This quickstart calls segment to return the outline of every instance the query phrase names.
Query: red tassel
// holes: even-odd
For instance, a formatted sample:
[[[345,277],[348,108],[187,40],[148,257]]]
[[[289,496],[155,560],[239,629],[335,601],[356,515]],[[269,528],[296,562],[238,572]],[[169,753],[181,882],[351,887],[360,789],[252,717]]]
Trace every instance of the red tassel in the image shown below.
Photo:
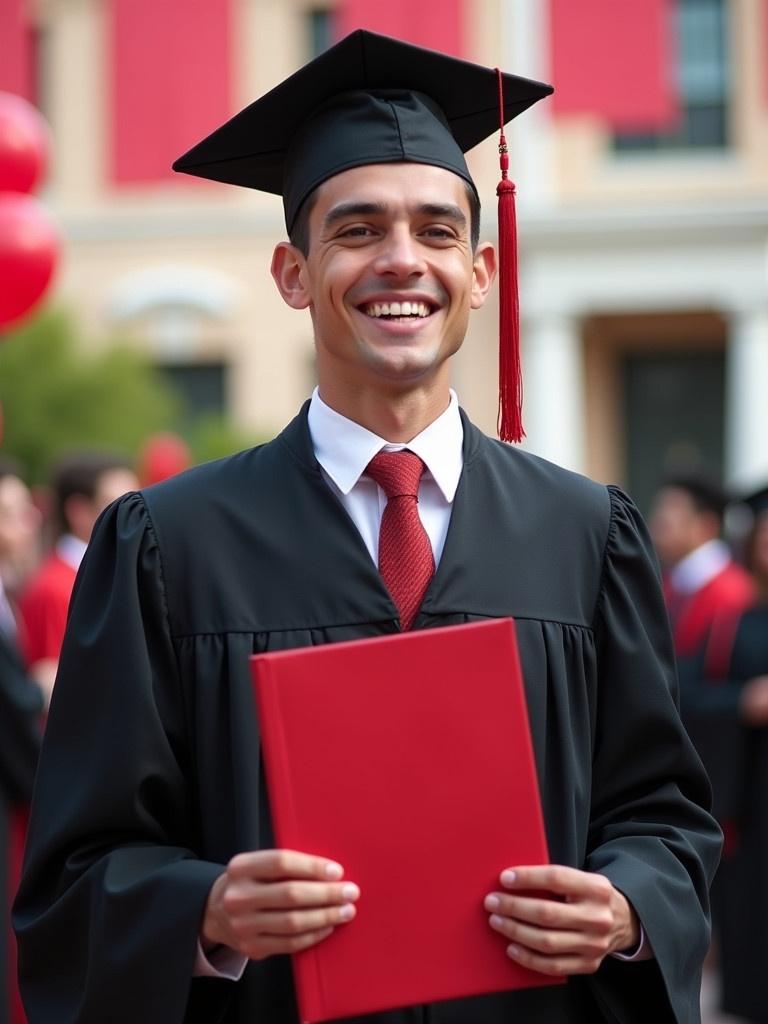
[[[508,177],[509,160],[504,128],[503,82],[500,70],[496,68],[499,90],[500,122],[500,139],[499,144],[501,179],[497,187],[498,203],[499,270],[499,393],[498,432],[501,440],[519,443],[525,435],[522,422],[522,381],[519,330],[519,306],[517,260],[517,238],[515,196],[515,187]]]

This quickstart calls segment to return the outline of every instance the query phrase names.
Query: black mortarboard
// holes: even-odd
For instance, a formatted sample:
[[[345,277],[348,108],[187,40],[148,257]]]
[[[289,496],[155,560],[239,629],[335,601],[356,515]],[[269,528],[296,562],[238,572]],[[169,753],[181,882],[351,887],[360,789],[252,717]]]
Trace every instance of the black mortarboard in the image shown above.
[[[501,352],[502,438],[520,440],[519,408],[520,395],[514,231],[513,186],[507,181],[504,124],[553,91],[551,86],[484,67],[365,30],[358,29],[233,117],[173,163],[176,171],[282,195],[289,232],[303,201],[322,181],[351,168],[375,163],[412,162],[438,166],[453,171],[474,187],[463,154],[501,127],[503,179],[500,189],[500,221],[502,336]],[[503,426],[509,419],[504,412],[516,399],[518,408],[513,427]]]
[[[741,499],[743,503],[749,507],[755,518],[768,512],[768,483],[758,490],[745,496]]]

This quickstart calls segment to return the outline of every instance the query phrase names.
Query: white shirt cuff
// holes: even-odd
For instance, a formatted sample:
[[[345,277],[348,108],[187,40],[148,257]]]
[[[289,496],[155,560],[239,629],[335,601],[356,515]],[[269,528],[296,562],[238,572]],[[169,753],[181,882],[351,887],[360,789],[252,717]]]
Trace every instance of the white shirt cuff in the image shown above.
[[[209,956],[205,954],[201,944],[198,939],[196,956],[193,971],[193,977],[208,977],[221,978],[237,982],[241,977],[249,959],[226,946],[219,946],[212,950]]]
[[[648,939],[641,924],[640,927],[640,936],[638,945],[634,951],[630,952],[616,952],[611,955],[615,958],[623,961],[634,962],[649,960],[654,958],[654,954]]]

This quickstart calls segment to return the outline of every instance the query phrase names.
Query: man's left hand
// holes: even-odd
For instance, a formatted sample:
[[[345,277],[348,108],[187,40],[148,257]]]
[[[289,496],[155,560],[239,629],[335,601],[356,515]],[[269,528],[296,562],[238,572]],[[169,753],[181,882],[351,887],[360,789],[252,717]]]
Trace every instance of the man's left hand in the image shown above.
[[[509,940],[507,951],[510,958],[527,967],[545,974],[559,976],[594,973],[608,954],[637,948],[640,936],[640,927],[636,914],[625,897],[605,876],[560,865],[517,867],[505,870],[500,877],[502,889],[485,897],[485,909],[491,912],[490,925]]]

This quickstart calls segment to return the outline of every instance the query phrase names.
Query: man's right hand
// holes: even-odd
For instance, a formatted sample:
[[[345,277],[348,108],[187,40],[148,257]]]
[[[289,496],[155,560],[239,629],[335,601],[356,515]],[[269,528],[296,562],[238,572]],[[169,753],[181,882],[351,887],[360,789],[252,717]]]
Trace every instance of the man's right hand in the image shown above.
[[[206,904],[201,931],[203,949],[207,954],[218,946],[224,945],[251,959],[260,960],[275,954],[294,953],[314,945],[331,934],[335,927],[354,918],[359,889],[353,882],[343,881],[343,867],[324,858],[288,850],[266,850],[236,855],[212,886]]]

